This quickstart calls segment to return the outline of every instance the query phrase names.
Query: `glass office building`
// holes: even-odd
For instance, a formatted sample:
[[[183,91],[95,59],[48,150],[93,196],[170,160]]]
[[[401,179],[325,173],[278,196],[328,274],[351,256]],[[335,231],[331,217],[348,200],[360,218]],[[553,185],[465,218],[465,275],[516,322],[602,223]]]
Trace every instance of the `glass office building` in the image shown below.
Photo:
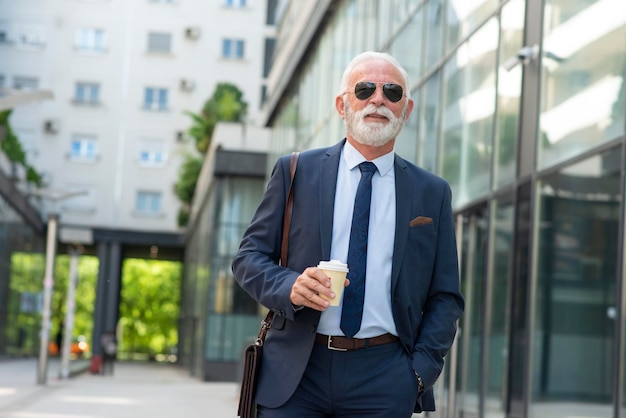
[[[463,291],[467,308],[459,324],[459,333],[437,387],[438,412],[432,417],[626,417],[624,257],[626,146],[626,0],[363,0],[317,1],[314,10],[320,17],[310,17],[300,32],[296,26],[308,2],[278,1],[277,14],[280,22],[274,63],[268,83],[267,125],[272,128],[272,145],[268,168],[277,156],[297,150],[333,145],[344,136],[343,125],[333,106],[344,67],[353,56],[364,50],[388,51],[408,69],[415,108],[396,145],[396,153],[447,179],[452,186]],[[289,82],[271,81],[277,73]]]

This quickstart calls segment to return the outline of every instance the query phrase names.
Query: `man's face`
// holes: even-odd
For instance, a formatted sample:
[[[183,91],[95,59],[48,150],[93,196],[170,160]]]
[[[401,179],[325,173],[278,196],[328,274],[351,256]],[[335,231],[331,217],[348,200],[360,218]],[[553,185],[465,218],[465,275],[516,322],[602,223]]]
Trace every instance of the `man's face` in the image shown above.
[[[376,146],[381,146],[396,138],[403,126],[413,106],[413,102],[406,98],[406,94],[403,77],[395,67],[386,61],[370,60],[358,65],[349,77],[348,92],[342,95],[343,101],[343,108],[337,103],[338,109],[341,115],[345,120],[347,135],[363,145]],[[402,94],[399,100],[394,102],[398,95],[398,89],[385,93],[383,88],[384,84],[395,84],[402,87]],[[374,84],[359,84],[360,87],[369,86],[365,93],[360,92],[359,96],[370,96],[359,99],[355,93],[355,85],[365,82]],[[375,89],[372,93],[372,88],[375,84]]]

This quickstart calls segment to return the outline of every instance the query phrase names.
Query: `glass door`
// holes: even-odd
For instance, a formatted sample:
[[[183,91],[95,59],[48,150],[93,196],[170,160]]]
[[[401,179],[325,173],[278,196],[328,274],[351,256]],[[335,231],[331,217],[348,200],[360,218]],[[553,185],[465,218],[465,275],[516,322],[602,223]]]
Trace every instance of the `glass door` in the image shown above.
[[[456,224],[457,243],[462,293],[465,299],[465,312],[459,321],[457,337],[446,359],[446,364],[437,389],[438,417],[454,418],[459,417],[468,418],[481,416],[484,409],[482,397],[484,380],[482,373],[485,332],[485,318],[486,266],[489,237],[488,228],[489,223],[487,205],[483,204],[476,209],[457,215]]]
[[[495,198],[489,205],[483,204],[457,216],[457,243],[462,293],[465,299],[465,311],[459,322],[457,338],[447,357],[444,372],[437,389],[439,417],[454,418],[505,417],[507,386],[507,369],[508,359],[510,304],[513,228],[513,198],[509,196],[504,198]]]
[[[463,215],[462,219],[463,223],[461,241],[460,271],[461,287],[466,303],[465,312],[460,320],[459,325],[456,384],[456,412],[453,416],[461,416],[466,418],[483,416],[484,406],[481,387],[484,381],[483,363],[485,320],[486,266],[488,243],[488,212],[486,206],[482,206],[476,210]]]

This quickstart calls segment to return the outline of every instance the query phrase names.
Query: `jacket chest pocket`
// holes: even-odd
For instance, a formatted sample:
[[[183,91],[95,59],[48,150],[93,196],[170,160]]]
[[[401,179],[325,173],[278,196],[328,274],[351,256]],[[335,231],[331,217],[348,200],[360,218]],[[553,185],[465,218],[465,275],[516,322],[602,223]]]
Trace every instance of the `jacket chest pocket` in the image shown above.
[[[407,247],[407,252],[406,256],[412,259],[419,264],[423,265],[425,263],[430,264],[433,260],[437,243],[437,234],[433,223],[409,228]]]

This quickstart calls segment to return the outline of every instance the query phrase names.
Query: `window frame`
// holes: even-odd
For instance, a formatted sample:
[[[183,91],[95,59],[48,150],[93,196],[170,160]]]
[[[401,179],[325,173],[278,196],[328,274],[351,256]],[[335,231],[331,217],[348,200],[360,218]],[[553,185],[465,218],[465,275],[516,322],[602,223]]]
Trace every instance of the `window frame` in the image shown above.
[[[149,31],[147,35],[147,52],[151,54],[163,54],[168,55],[172,53],[172,43],[173,37],[171,33],[165,32]],[[167,48],[161,48],[160,43],[164,43],[167,42]]]
[[[100,83],[92,82],[76,81],[74,91],[73,103],[78,105],[95,106],[100,104]],[[81,93],[79,96],[79,92]]]
[[[234,8],[232,9],[239,8],[244,8],[248,7],[248,3],[247,0],[223,0],[223,6],[227,8]]]
[[[236,60],[245,60],[245,39],[226,38],[222,38],[221,59]]]
[[[162,215],[163,207],[163,193],[159,191],[142,190],[138,190],[135,195],[134,213],[139,216],[154,217]],[[156,202],[156,208],[154,206]]]
[[[73,134],[70,140],[70,148],[68,154],[68,160],[75,162],[85,162],[89,163],[96,162],[99,158],[99,151],[96,136],[87,134]]]
[[[80,52],[97,53],[103,53],[107,51],[107,36],[105,29],[92,27],[80,27],[76,29],[75,40],[75,49]]]
[[[143,109],[145,110],[157,112],[164,112],[169,110],[169,101],[168,103],[169,95],[169,89],[162,87],[158,87],[148,86],[144,88]],[[147,99],[151,98],[151,100]]]
[[[27,76],[15,75],[12,80],[12,84],[14,89],[24,91],[33,91],[38,90],[39,86],[39,79],[36,77]],[[18,85],[18,81],[21,81],[23,85]]]
[[[138,164],[143,167],[161,167],[165,166],[168,158],[165,141],[150,139],[143,139],[139,142],[137,158]]]

